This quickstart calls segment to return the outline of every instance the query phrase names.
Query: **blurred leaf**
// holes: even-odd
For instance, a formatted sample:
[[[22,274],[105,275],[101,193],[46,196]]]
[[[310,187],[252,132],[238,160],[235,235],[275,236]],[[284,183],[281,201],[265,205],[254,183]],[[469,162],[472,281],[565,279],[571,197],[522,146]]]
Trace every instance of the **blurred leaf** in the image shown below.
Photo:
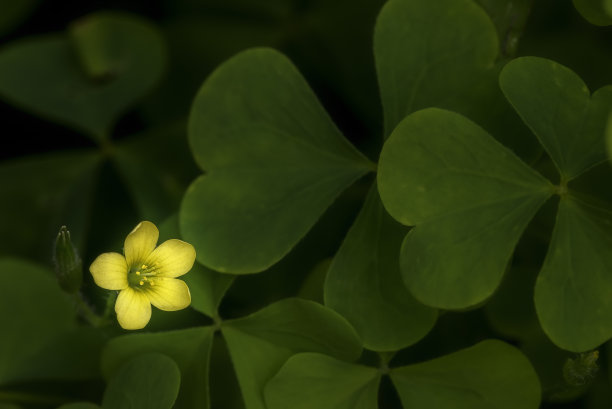
[[[331,121],[298,71],[281,53],[267,49],[254,49],[242,53],[223,64],[206,81],[196,97],[190,117],[189,138],[196,161],[206,174],[197,179],[188,190],[183,201],[180,216],[181,231],[184,237],[196,247],[198,261],[214,270],[239,274],[260,272],[280,260],[307,232],[337,196],[357,179],[372,169],[373,165],[347,142]]]
[[[608,159],[612,161],[612,114],[611,114],[609,115],[608,116],[608,120],[606,126],[606,131],[605,129],[607,147],[608,155]]]
[[[344,362],[322,354],[312,353],[300,353],[291,357],[280,370],[267,384],[265,390],[267,409],[283,409],[287,408],[298,409],[378,409],[378,390],[381,374],[378,369]]]
[[[465,114],[469,107],[466,101],[483,80],[493,72],[494,63],[498,55],[498,41],[495,27],[484,10],[470,0],[440,0],[433,2],[426,0],[390,0],[384,6],[378,18],[374,36],[374,49],[381,96],[384,110],[385,135],[389,135],[395,126],[408,114],[419,109],[434,106],[457,110]]]
[[[178,395],[181,378],[181,374],[175,362],[167,356],[156,353],[149,353],[135,357],[120,367],[110,380],[104,395],[102,406],[107,409],[171,409]]]
[[[326,258],[319,262],[315,266],[308,274],[302,283],[298,293],[298,297],[316,302],[324,305],[324,285],[328,271],[332,261],[332,258]]]
[[[592,24],[600,26],[605,26],[612,25],[612,4],[607,0],[573,0],[573,4],[583,17]]]
[[[176,363],[182,374],[180,392],[174,407],[178,409],[209,408],[209,362],[214,330],[210,327],[200,327],[181,330],[156,333],[143,333],[123,335],[112,339],[107,345],[102,355],[101,361],[102,371],[107,378],[117,371],[123,363],[131,357],[150,352],[162,353],[172,358]]]
[[[162,123],[175,119],[182,119],[187,116],[198,89],[209,74],[221,63],[239,52],[251,47],[262,46],[280,47],[283,35],[281,27],[270,21],[244,19],[236,16],[185,13],[165,23],[162,28],[168,43],[169,55],[169,70],[156,92],[144,101],[142,111],[147,121],[154,123]]]
[[[518,42],[531,11],[533,0],[476,0],[487,12],[497,29],[497,32],[500,43],[500,48],[502,55],[509,57],[513,57],[516,52]]]
[[[300,0],[268,0],[264,2],[260,2],[249,0],[208,0],[204,1],[198,0],[170,0],[165,2],[168,9],[175,13],[185,15],[210,14],[215,11],[225,14],[232,14],[236,17],[246,17],[250,20],[254,20],[258,18],[262,20],[275,20],[290,16],[295,9],[299,6]]]
[[[427,334],[436,321],[436,311],[419,303],[409,294],[402,281],[399,269],[398,257],[402,239],[407,233],[384,211],[375,184],[370,191],[362,210],[335,257],[328,273],[325,285],[325,295],[326,305],[335,310],[348,319],[360,335],[366,348],[377,351],[388,351],[401,349],[415,343]]]
[[[93,180],[101,158],[91,151],[48,154],[12,160],[0,164],[0,195],[3,199],[0,203],[0,212],[2,216],[0,224],[0,253],[9,255],[35,258],[49,262],[52,254],[52,246],[60,226],[65,225],[69,226],[75,243],[79,248],[85,233],[85,225],[89,214]]]
[[[383,147],[379,166],[378,181],[382,202],[393,217],[405,225],[418,225],[407,234],[402,246],[400,263],[404,280],[416,298],[427,305],[447,309],[465,308],[478,304],[491,295],[499,284],[508,262],[523,231],[537,210],[553,192],[552,185],[479,127],[461,115],[435,108],[430,108],[412,114],[399,124]]]
[[[81,18],[72,24],[67,34],[46,35],[19,40],[5,47],[0,54],[0,95],[17,105],[45,118],[73,127],[98,141],[107,139],[115,123],[120,116],[160,80],[165,62],[165,51],[162,39],[155,27],[142,18],[121,13],[101,12]]]
[[[196,262],[189,273],[181,277],[189,286],[192,298],[191,307],[200,312],[212,318],[218,317],[218,307],[225,294],[234,281],[235,276],[219,273],[209,269]],[[177,238],[181,237],[179,232],[178,219],[178,215],[174,214],[163,222],[159,227],[160,231],[160,242],[173,238]]]
[[[500,75],[500,85],[505,95],[545,148],[556,165],[564,180],[570,180],[594,165],[605,159],[605,149],[602,136],[605,128],[608,115],[612,109],[612,86],[603,87],[591,95],[585,84],[574,72],[559,64],[549,60],[533,57],[522,57],[507,64]]]
[[[612,269],[612,255],[610,251],[612,244],[612,211],[593,207],[568,197],[561,200],[549,250],[535,287],[535,303],[539,319],[543,329],[553,342],[562,348],[576,352],[582,352],[595,348],[612,337],[612,305],[609,300],[612,289],[612,278],[609,273]]]
[[[72,403],[60,406],[60,407],[56,409],[101,409],[101,407],[95,404],[87,402],[75,402],[77,403]],[[0,404],[0,409],[5,409],[1,406]]]
[[[51,379],[56,371],[61,376],[63,368],[45,368],[45,362],[41,362],[38,355],[61,337],[67,332],[74,330],[76,322],[76,310],[67,295],[60,290],[53,273],[35,264],[17,259],[1,258],[0,263],[0,320],[3,326],[3,335],[0,339],[0,384],[30,379],[29,376],[38,377],[37,372],[42,371]]]
[[[314,302],[293,298],[288,298],[273,304],[247,317],[224,322],[222,328],[238,378],[247,409],[264,409],[263,390],[266,383],[280,368],[291,355],[300,352],[322,352],[346,360],[355,360],[361,353],[361,343],[354,330],[343,318],[333,311]]]
[[[17,1],[11,0],[0,0],[0,36],[5,34],[11,31],[21,24],[35,9],[39,2],[39,0],[21,0]]]
[[[112,158],[116,166],[135,202],[143,219],[160,221],[177,211],[183,194],[191,181],[197,176],[198,172],[187,145],[185,124],[181,122],[170,126],[165,126],[143,134],[121,141],[115,145],[112,151]]]
[[[486,340],[466,349],[429,361],[391,370],[391,378],[397,389],[404,408],[436,409],[441,408],[466,409],[518,409],[540,408],[540,385],[536,374],[525,356],[512,346],[496,340]]]
[[[79,327],[64,332],[49,342],[32,356],[31,361],[36,365],[24,366],[15,371],[14,375],[23,379],[86,380],[100,378],[99,357],[103,347],[107,340],[107,336],[98,329],[89,327]]]

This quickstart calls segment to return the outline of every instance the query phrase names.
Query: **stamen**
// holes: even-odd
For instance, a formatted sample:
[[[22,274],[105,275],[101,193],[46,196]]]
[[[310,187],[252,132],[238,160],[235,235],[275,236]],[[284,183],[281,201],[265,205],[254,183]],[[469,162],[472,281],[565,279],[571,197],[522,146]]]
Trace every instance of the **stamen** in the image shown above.
[[[148,268],[145,264],[144,264],[140,267],[145,270]]]
[[[137,272],[134,274],[139,275],[142,273],[140,271],[135,271]]]
[[[147,279],[146,275],[143,279],[144,281],[148,281],[148,277]]]
[[[155,285],[154,281],[151,281],[149,282],[150,286],[154,286]]]
[[[144,281],[141,280],[139,283],[141,286],[144,284]]]

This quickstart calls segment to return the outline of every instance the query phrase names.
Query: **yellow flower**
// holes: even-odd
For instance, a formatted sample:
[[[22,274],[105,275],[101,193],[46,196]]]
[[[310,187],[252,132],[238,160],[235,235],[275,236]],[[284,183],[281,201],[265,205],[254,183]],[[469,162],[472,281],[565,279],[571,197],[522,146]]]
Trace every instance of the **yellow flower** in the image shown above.
[[[151,316],[151,304],[163,311],[174,311],[186,308],[192,302],[189,289],[185,282],[176,278],[188,272],[193,266],[196,254],[194,248],[191,244],[175,239],[168,240],[156,247],[159,235],[158,229],[152,222],[144,221],[137,225],[125,239],[124,248],[125,257],[117,252],[104,253],[97,257],[89,268],[97,286],[110,290],[120,290],[115,306],[118,322],[125,329],[140,329],[146,326]]]

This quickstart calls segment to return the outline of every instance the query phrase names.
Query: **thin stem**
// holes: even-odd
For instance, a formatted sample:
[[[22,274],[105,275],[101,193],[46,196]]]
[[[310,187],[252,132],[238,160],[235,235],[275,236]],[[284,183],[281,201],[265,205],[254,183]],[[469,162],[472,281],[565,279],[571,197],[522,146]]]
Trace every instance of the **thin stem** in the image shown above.
[[[100,326],[101,317],[93,311],[93,309],[87,304],[79,293],[74,296],[78,309],[82,315],[89,324],[95,327]]]

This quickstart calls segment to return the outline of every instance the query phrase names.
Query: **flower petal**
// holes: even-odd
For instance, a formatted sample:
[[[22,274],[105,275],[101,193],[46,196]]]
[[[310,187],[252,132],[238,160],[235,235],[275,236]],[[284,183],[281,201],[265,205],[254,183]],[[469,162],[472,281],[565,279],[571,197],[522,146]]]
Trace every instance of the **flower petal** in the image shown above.
[[[158,309],[166,311],[174,311],[186,308],[191,302],[191,298],[189,289],[186,283],[181,280],[170,278],[156,278],[154,281],[155,285],[147,288],[146,293],[151,303]]]
[[[155,248],[159,236],[159,232],[156,226],[152,223],[148,221],[140,222],[125,239],[124,248],[124,252],[129,268],[137,263],[143,263],[144,261]]]
[[[122,328],[132,330],[144,328],[151,318],[151,305],[147,296],[144,292],[127,287],[120,292],[115,305],[115,313],[116,311],[118,321]]]
[[[125,257],[118,253],[110,252],[108,253],[104,253],[98,256],[91,265],[89,269],[93,277],[96,284],[100,287],[110,290],[122,290],[128,287],[127,275],[128,271]]]
[[[157,247],[149,256],[145,262],[146,265],[154,267],[156,276],[161,277],[168,277],[172,278],[180,276],[188,272],[192,267],[195,261],[196,253],[194,247],[190,244],[177,239],[172,239],[166,241]]]

